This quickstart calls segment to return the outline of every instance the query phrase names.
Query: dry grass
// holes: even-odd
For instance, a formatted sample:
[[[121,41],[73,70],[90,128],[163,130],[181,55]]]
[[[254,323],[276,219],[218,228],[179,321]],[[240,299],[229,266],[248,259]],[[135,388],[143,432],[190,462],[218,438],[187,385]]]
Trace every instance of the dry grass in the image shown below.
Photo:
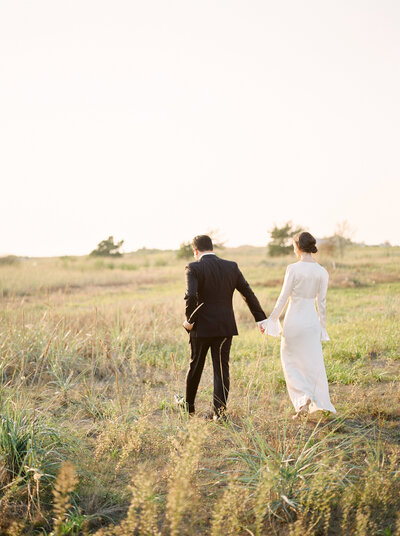
[[[173,394],[183,390],[188,358],[188,343],[181,325],[183,308],[183,265],[172,252],[144,252],[107,264],[81,258],[30,260],[0,267],[3,300],[1,312],[0,413],[3,419],[0,437],[0,534],[78,534],[197,535],[397,534],[400,527],[396,516],[400,506],[400,403],[399,376],[400,370],[398,317],[400,312],[398,271],[400,255],[399,248],[355,248],[332,266],[332,259],[325,259],[332,283],[328,298],[328,327],[332,340],[323,347],[332,396],[339,417],[329,422],[318,416],[293,424],[279,359],[279,341],[261,339],[240,296],[234,299],[241,334],[232,347],[232,385],[229,407],[231,419],[227,425],[208,422],[200,418],[212,405],[212,368],[207,365],[198,394],[199,416],[190,422],[174,405]],[[263,248],[245,248],[223,252],[224,256],[238,261],[267,312],[271,309],[278,294],[286,263],[294,259],[268,259]],[[64,459],[75,464],[78,480],[61,475],[56,479],[57,469]],[[14,423],[10,437],[5,426]],[[49,442],[47,430],[51,430],[53,440]]]

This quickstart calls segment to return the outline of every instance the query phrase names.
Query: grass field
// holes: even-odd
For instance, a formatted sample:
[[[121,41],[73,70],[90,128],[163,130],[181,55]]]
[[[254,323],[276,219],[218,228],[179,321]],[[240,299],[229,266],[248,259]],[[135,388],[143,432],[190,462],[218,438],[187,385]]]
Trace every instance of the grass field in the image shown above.
[[[207,421],[202,417],[212,406],[212,369],[208,360],[197,400],[198,416],[190,420],[174,406],[173,395],[183,391],[189,355],[188,340],[183,328],[184,261],[178,260],[174,251],[139,251],[115,260],[74,257],[23,260],[14,264],[0,264],[1,327],[0,340],[0,534],[180,535],[389,535],[400,534],[400,336],[400,248],[353,247],[341,259],[319,258],[331,275],[327,303],[329,342],[324,344],[324,354],[333,403],[338,411],[335,419],[316,414],[301,422],[294,422],[280,364],[279,340],[262,338],[239,295],[234,300],[240,335],[234,341],[231,356],[230,422],[222,424]],[[265,248],[243,247],[219,252],[224,257],[237,261],[268,314],[278,296],[286,265],[295,258],[268,258]]]

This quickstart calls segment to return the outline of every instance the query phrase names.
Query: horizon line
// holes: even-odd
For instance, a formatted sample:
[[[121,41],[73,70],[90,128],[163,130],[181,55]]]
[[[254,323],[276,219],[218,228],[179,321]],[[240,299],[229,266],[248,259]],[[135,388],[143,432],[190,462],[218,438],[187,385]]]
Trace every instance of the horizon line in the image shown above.
[[[57,255],[31,255],[12,253],[0,253],[0,258],[9,257],[13,257],[31,259],[59,258],[64,257],[86,257],[90,256],[90,253],[75,254],[73,253],[65,253]],[[144,251],[170,252],[179,251],[179,248],[160,248],[143,246],[135,250],[121,252],[121,256]],[[400,247],[400,244],[391,244],[388,240],[380,243],[369,244],[364,242],[352,242],[350,246],[357,247],[391,247],[393,248]],[[248,247],[258,249],[262,248],[266,249],[268,245],[261,246],[250,244],[242,244],[238,246],[225,246],[222,248],[214,248],[217,249],[225,249],[229,250],[234,249],[238,249]]]

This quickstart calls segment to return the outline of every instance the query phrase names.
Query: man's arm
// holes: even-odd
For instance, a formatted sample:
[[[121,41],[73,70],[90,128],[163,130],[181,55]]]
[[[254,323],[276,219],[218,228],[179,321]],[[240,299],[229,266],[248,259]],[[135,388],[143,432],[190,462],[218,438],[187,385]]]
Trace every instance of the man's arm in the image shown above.
[[[185,269],[186,289],[185,296],[184,298],[186,303],[185,310],[186,319],[188,320],[197,306],[197,298],[198,282],[195,271],[190,263]]]
[[[267,318],[258,300],[247,281],[245,279],[239,268],[237,268],[238,272],[236,288],[240,293],[245,301],[251,312],[256,322],[261,322]]]

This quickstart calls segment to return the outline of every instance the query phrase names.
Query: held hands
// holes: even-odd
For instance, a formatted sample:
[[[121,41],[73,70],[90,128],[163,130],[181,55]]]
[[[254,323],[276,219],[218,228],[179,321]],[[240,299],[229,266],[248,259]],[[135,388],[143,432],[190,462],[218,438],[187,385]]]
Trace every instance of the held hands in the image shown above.
[[[192,324],[188,323],[186,320],[183,322],[183,326],[187,331],[191,331],[193,328],[194,324]]]
[[[261,333],[262,334],[263,334],[267,331],[266,330],[267,319],[263,320],[263,321],[258,323],[258,327]]]

